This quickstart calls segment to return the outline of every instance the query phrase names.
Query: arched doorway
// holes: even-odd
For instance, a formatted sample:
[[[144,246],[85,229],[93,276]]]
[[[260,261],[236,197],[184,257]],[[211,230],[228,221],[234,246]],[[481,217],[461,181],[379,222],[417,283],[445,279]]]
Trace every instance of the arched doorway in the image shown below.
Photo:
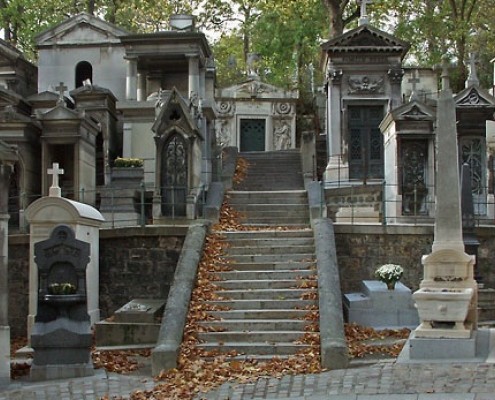
[[[93,71],[92,66],[89,62],[85,61],[82,61],[77,64],[75,74],[75,87],[77,88],[83,86],[84,82],[84,81],[88,80],[93,83]]]
[[[186,216],[187,179],[188,175],[187,160],[187,148],[185,140],[180,134],[174,133],[163,147],[161,161],[161,211],[163,216]]]

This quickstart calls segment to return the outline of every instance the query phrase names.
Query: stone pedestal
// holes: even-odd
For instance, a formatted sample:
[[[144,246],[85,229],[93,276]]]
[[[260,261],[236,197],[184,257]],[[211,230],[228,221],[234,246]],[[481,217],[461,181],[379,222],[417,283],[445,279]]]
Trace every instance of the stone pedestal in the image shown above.
[[[7,384],[10,382],[10,326],[0,326],[0,385]]]
[[[102,192],[100,209],[106,221],[104,226],[109,227],[134,226],[139,225],[141,221],[141,216],[138,207],[140,199],[140,193],[141,187],[144,177],[144,169],[140,167],[130,167],[124,168],[120,167],[112,169],[111,180],[111,184]]]
[[[386,284],[379,281],[363,281],[361,285],[362,292],[346,294],[344,296],[344,311],[347,318],[348,322],[354,322],[360,325],[372,327],[376,329],[395,329],[407,327],[413,329],[419,324],[418,313],[414,306],[412,299],[411,290],[401,283],[397,282],[394,290],[388,290]]]

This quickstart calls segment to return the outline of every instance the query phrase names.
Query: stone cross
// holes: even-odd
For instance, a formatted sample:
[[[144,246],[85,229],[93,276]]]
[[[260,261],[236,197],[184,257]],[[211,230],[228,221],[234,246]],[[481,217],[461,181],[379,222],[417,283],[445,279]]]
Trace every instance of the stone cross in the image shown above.
[[[368,17],[366,8],[367,4],[371,4],[372,2],[372,0],[361,0],[360,11],[359,25],[363,25],[368,23]]]
[[[60,82],[59,86],[55,87],[55,89],[59,92],[59,96],[58,103],[64,103],[64,95],[65,91],[69,88],[66,86],[65,86],[63,82]]]
[[[64,170],[60,168],[58,163],[53,163],[51,168],[47,169],[47,173],[53,176],[52,185],[49,190],[49,196],[52,197],[61,197],[61,189],[59,185],[59,175],[63,175],[64,174]]]
[[[476,63],[477,62],[476,55],[475,53],[470,53],[469,58],[469,74],[468,78],[465,83],[466,88],[472,86],[479,86],[479,80],[477,76]]]
[[[417,88],[416,84],[420,82],[420,80],[417,76],[417,70],[413,70],[412,73],[412,78],[411,78],[407,81],[412,84],[412,88],[411,92],[410,101],[418,99],[417,98]]]

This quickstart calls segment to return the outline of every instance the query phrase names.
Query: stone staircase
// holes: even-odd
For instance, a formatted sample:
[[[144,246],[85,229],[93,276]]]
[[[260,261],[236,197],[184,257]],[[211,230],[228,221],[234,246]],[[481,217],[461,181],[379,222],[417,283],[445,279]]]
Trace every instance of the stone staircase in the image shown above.
[[[314,259],[314,245],[312,231],[308,229],[303,230],[273,231],[223,232],[228,245],[224,258],[231,265],[232,271],[214,273],[221,279],[215,283],[220,289],[217,293],[223,300],[210,302],[223,311],[210,312],[217,320],[203,323],[214,328],[214,332],[199,333],[199,339],[203,342],[198,347],[208,350],[215,350],[223,353],[234,351],[241,357],[262,359],[277,356],[281,357],[293,354],[310,346],[297,342],[305,334],[305,326],[309,323],[303,319],[310,309],[317,305],[316,288],[311,288],[315,278]]]
[[[236,358],[269,359],[275,356],[283,358],[311,347],[302,340],[309,322],[304,317],[318,306],[316,282],[315,251],[313,233],[310,227],[306,192],[302,188],[302,176],[297,180],[295,171],[301,170],[297,152],[284,152],[280,155],[268,152],[259,154],[251,153],[247,157],[250,164],[246,180],[228,193],[229,203],[233,208],[243,213],[245,218],[242,224],[251,226],[253,230],[228,232],[220,232],[227,244],[223,257],[231,270],[223,272],[216,272],[219,300],[210,302],[222,311],[210,312],[217,319],[203,322],[205,330],[199,333],[200,348],[212,352],[206,354],[230,353]],[[292,160],[283,167],[276,168],[281,159]],[[277,182],[269,190],[268,182]],[[255,174],[250,170],[256,161]],[[283,179],[282,174],[291,177]]]

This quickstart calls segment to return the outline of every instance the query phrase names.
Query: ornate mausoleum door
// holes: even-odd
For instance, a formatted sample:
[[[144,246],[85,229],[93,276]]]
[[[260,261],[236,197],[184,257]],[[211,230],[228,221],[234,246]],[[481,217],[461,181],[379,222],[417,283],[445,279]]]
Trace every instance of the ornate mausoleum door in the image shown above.
[[[460,143],[461,163],[468,163],[471,171],[471,181],[473,197],[474,210],[476,215],[486,215],[487,210],[486,205],[487,200],[486,197],[487,193],[486,180],[486,146],[484,137],[470,136],[460,137]]]
[[[426,202],[428,191],[427,178],[428,144],[426,140],[405,140],[401,142],[401,179],[402,211],[403,215],[420,215],[428,213]]]
[[[162,215],[167,216],[186,216],[186,211],[187,179],[188,174],[187,167],[187,148],[184,138],[175,133],[163,148],[161,172]]]
[[[350,179],[366,180],[369,179],[379,179],[383,178],[383,140],[379,125],[383,118],[383,106],[348,106],[348,113],[349,141],[349,175]]]
[[[240,119],[240,149],[242,152],[257,151],[265,151],[265,126],[266,124],[265,119]]]

